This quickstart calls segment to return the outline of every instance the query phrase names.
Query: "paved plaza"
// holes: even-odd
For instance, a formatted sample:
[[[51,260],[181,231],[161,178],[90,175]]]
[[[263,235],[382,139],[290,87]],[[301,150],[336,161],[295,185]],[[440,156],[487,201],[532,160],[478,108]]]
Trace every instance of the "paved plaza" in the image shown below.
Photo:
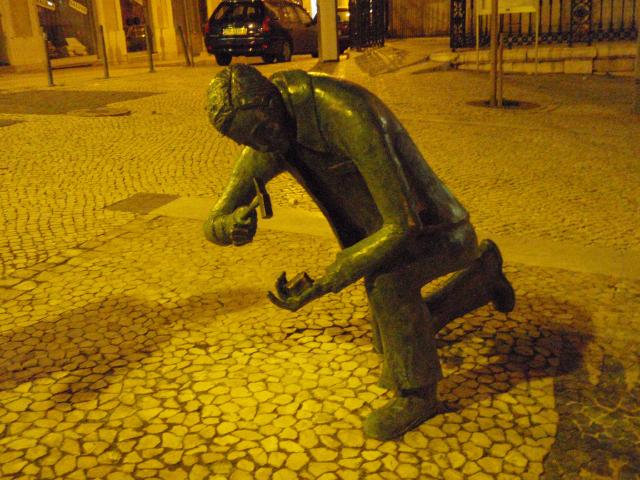
[[[474,105],[489,96],[487,74],[451,70],[424,60],[433,46],[426,40],[392,41],[383,49],[362,53],[319,67],[310,56],[295,57],[290,64],[255,65],[266,75],[285,68],[321,70],[362,84],[384,100],[408,130],[432,167],[468,209],[481,238],[494,238],[504,252],[506,272],[517,293],[517,308],[506,316],[487,306],[451,323],[437,338],[445,377],[439,387],[442,413],[396,441],[382,442],[362,436],[362,419],[392,395],[376,385],[382,361],[372,348],[366,296],[361,282],[322,298],[293,313],[276,308],[265,297],[282,271],[320,276],[338,252],[338,245],[313,202],[289,175],[280,176],[266,186],[274,203],[274,219],[260,220],[255,241],[241,248],[215,246],[204,239],[201,222],[223,189],[240,148],[210,127],[203,107],[207,83],[221,69],[207,58],[192,68],[160,65],[152,75],[143,68],[111,69],[112,78],[103,80],[101,69],[55,70],[56,87],[47,87],[45,74],[0,74],[0,479],[228,479],[235,480],[550,479],[640,479],[640,163],[640,117],[631,114],[633,79],[604,76],[507,76],[505,98],[527,102],[528,109],[496,110]]]

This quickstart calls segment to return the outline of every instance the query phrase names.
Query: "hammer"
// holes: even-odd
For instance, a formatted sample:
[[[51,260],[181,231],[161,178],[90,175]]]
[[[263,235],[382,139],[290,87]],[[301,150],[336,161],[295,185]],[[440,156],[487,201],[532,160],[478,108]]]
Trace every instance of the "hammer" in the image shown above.
[[[256,191],[256,195],[252,201],[249,207],[252,211],[259,207],[260,211],[260,215],[262,219],[270,219],[273,215],[271,200],[264,183],[261,179],[254,177],[253,180],[254,186]]]

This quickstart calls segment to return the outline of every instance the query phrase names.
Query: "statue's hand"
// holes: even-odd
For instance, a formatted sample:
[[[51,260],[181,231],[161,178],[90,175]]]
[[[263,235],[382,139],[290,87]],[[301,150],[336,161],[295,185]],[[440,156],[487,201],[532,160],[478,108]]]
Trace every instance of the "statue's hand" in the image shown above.
[[[256,206],[252,205],[239,207],[233,213],[227,217],[226,221],[227,231],[233,245],[240,246],[251,242],[257,230],[257,223]]]
[[[295,311],[315,299],[325,294],[326,290],[322,286],[321,282],[315,282],[305,273],[298,274],[291,281],[287,281],[286,274],[284,271],[276,281],[275,288],[277,293],[268,292],[268,299],[277,306],[286,310]]]

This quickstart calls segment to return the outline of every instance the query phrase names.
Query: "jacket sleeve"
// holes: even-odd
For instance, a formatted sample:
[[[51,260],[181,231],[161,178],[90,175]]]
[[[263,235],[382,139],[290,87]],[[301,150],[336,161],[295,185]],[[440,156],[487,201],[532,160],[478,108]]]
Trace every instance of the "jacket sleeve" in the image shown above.
[[[386,111],[386,107],[382,112],[377,107],[376,99],[360,98],[358,102],[349,109],[345,108],[335,111],[324,127],[335,148],[352,161],[363,178],[383,220],[382,227],[377,231],[353,245],[343,250],[338,254],[334,263],[327,268],[326,276],[322,281],[326,283],[325,287],[334,292],[338,291],[362,277],[379,269],[388,261],[399,254],[403,244],[421,225],[401,163],[393,147],[393,140],[385,128],[383,115]]]

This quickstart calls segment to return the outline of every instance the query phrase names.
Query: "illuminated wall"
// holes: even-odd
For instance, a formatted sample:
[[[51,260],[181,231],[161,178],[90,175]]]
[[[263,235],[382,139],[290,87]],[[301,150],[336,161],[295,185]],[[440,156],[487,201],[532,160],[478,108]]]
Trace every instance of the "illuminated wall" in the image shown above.
[[[38,70],[44,67],[45,47],[54,67],[95,63],[102,57],[98,35],[100,24],[103,28],[107,54],[110,63],[126,63],[136,56],[145,55],[146,45],[145,24],[153,29],[154,53],[161,60],[180,58],[182,51],[180,39],[176,33],[176,26],[184,24],[184,6],[186,2],[194,54],[202,50],[202,16],[212,2],[201,0],[0,0],[0,64],[9,64],[20,70]],[[46,47],[43,33],[47,35]]]

